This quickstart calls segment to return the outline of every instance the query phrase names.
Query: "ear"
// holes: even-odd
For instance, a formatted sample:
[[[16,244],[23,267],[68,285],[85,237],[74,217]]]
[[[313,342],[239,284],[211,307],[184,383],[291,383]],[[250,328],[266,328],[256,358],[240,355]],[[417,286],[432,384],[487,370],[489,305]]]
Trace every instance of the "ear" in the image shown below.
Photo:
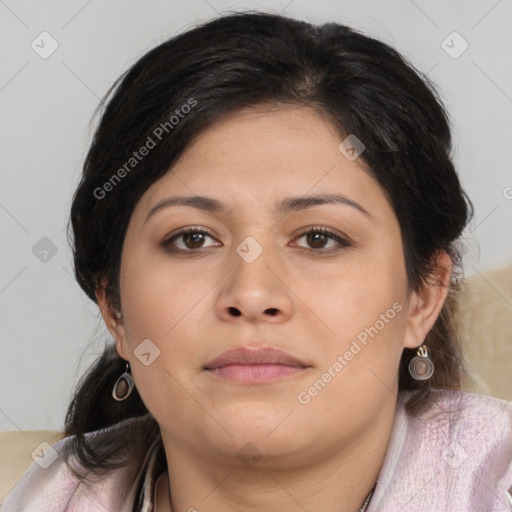
[[[107,281],[103,280],[101,284],[96,287],[95,296],[96,294],[97,303],[106,326],[112,336],[116,342],[116,348],[120,357],[126,360],[129,360],[128,353],[128,346],[125,327],[121,312],[116,311],[111,305],[106,293],[106,287]]]
[[[413,349],[422,345],[428,333],[432,328],[441,311],[449,291],[450,280],[453,266],[451,259],[445,250],[438,250],[433,257],[434,261],[434,266],[431,274],[428,279],[417,292],[412,292],[409,303],[408,321],[403,343],[404,347]]]

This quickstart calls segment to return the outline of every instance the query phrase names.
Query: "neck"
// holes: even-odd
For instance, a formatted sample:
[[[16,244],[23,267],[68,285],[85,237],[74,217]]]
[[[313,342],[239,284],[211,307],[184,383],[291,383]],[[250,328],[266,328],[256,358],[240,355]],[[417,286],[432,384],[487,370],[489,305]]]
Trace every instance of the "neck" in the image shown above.
[[[384,418],[379,418],[377,429],[372,425],[348,446],[325,453],[315,461],[306,456],[303,464],[285,468],[262,464],[263,459],[251,467],[245,467],[237,460],[231,464],[199,456],[194,458],[190,452],[180,449],[180,443],[170,443],[163,437],[169,471],[161,476],[165,483],[160,490],[161,506],[156,508],[156,512],[191,511],[223,512],[229,510],[280,512],[288,510],[319,512],[358,512],[372,490],[379,475],[385,456],[391,432],[394,415],[393,411]]]
[[[175,503],[173,508],[172,502],[176,502],[179,498],[172,500],[169,485],[169,481],[168,472],[163,472],[157,480],[155,499],[154,512],[173,512],[173,510],[187,510],[187,512],[199,512],[194,506],[187,509],[182,509]],[[358,512],[366,510],[374,490],[375,483],[363,500],[358,501],[359,505],[354,508],[357,498],[344,500],[342,506],[338,501],[333,508],[325,508],[325,504],[319,505],[319,508],[314,510],[332,510],[338,512],[342,510]],[[288,494],[288,507],[293,506],[294,502],[298,510],[311,510],[311,505],[305,506],[286,489],[282,486],[275,476],[269,475],[272,477],[267,480],[271,483],[275,483],[281,487],[283,493]],[[240,506],[248,507],[248,499],[245,495],[243,500],[239,500]],[[257,496],[261,493],[268,492],[268,487],[267,486],[259,491],[255,491]],[[265,510],[268,510],[270,498],[266,496]],[[234,506],[234,500],[231,493],[229,499],[230,506]],[[204,508],[202,504],[207,499],[202,499],[196,506]],[[263,505],[257,505],[255,510]],[[220,511],[222,507],[214,509]],[[247,509],[253,511],[253,507]],[[209,507],[208,510],[214,510]]]

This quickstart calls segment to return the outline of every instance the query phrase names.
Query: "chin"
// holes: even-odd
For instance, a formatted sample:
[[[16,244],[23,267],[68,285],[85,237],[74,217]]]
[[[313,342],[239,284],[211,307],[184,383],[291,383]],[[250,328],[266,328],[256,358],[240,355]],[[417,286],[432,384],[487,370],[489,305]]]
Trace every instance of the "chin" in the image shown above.
[[[222,423],[231,434],[237,446],[250,442],[267,449],[274,451],[279,451],[284,453],[297,448],[306,433],[302,434],[293,420],[293,414],[290,414],[291,409],[281,411],[275,410],[269,412],[268,407],[256,408],[254,406],[245,408],[241,406],[237,408],[237,414],[225,420]],[[222,422],[220,415],[217,419]]]

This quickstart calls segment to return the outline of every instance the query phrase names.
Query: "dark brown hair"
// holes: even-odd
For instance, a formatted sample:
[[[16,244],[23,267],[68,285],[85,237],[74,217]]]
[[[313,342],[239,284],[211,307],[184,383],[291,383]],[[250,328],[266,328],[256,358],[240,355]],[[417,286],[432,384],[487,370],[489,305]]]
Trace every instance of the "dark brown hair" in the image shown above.
[[[406,368],[415,351],[405,349],[400,363],[399,390],[408,390],[407,410],[414,414],[427,404],[430,388],[460,388],[463,371],[451,309],[455,297],[460,259],[457,240],[472,214],[472,206],[461,186],[451,158],[451,137],[448,116],[433,84],[390,46],[341,24],[329,23],[318,26],[279,15],[249,12],[221,16],[168,40],[143,56],[117,81],[101,102],[102,115],[84,165],[82,178],[74,196],[71,213],[74,266],[77,281],[91,300],[96,301],[95,293],[103,278],[107,280],[106,293],[113,307],[120,311],[119,272],[123,241],[135,204],[151,184],[168,172],[194,139],[223,116],[244,108],[268,104],[283,107],[306,106],[314,108],[338,129],[341,141],[350,133],[364,142],[365,152],[359,157],[391,201],[401,228],[409,288],[416,291],[430,279],[439,250],[447,251],[454,264],[450,292],[441,313],[426,340],[436,371],[429,381],[413,381]],[[66,416],[66,435],[74,435],[74,449],[81,462],[91,469],[110,467],[106,459],[129,439],[113,439],[100,455],[87,444],[83,434],[148,412],[136,390],[125,402],[114,402],[110,390],[126,366],[110,343],[79,384]],[[162,137],[148,155],[127,170],[126,163],[159,127]],[[149,431],[156,432],[155,419],[148,415]]]

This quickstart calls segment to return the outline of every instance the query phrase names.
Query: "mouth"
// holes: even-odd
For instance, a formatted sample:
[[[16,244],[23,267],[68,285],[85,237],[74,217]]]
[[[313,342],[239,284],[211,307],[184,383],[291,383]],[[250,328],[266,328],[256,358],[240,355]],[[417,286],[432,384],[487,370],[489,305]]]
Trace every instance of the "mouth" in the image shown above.
[[[253,349],[242,347],[227,351],[205,365],[204,369],[214,376],[219,378],[251,384],[271,382],[302,373],[311,367],[283,351],[268,347]]]

